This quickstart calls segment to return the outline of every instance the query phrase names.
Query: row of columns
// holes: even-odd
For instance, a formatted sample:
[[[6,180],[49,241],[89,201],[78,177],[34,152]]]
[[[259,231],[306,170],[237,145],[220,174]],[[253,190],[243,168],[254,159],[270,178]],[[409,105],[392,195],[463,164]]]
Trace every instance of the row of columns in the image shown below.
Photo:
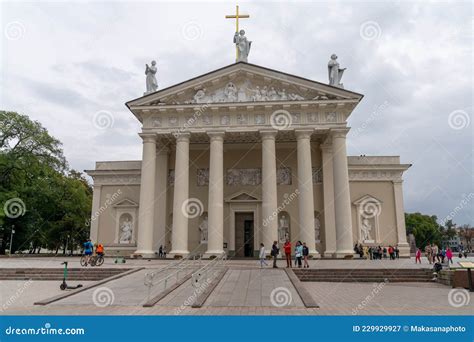
[[[348,171],[345,138],[348,129],[332,130],[326,143],[322,145],[325,232],[326,242],[325,256],[344,256],[352,253],[352,234]],[[161,145],[157,153],[156,134],[141,134],[143,141],[143,153],[139,210],[139,224],[136,255],[149,256],[154,254],[153,238],[154,224],[158,226],[159,237],[164,238],[166,223],[166,195],[157,198],[157,194],[166,194],[167,164],[167,149]],[[209,132],[210,144],[208,223],[208,249],[205,256],[215,255],[223,252],[224,206],[224,175],[223,154],[224,132]],[[315,245],[313,184],[311,154],[311,135],[313,130],[295,130],[297,142],[297,173],[300,241],[305,241],[312,256],[320,256]],[[188,244],[188,216],[186,208],[189,197],[189,155],[190,133],[181,133],[176,139],[175,175],[173,205],[172,249],[170,255],[185,255],[189,253]],[[263,241],[269,253],[273,241],[278,240],[278,222],[274,217],[278,215],[276,165],[276,130],[260,131],[262,142],[262,222],[268,222],[263,228]],[[155,211],[160,217],[154,217]]]

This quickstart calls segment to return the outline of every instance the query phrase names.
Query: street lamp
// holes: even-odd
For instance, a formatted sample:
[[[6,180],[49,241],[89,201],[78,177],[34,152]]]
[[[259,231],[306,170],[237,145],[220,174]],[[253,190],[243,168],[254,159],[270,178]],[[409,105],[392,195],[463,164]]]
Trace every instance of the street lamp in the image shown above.
[[[10,241],[10,257],[12,253],[13,237],[13,236],[15,232],[14,228],[16,227],[13,224],[12,227]]]

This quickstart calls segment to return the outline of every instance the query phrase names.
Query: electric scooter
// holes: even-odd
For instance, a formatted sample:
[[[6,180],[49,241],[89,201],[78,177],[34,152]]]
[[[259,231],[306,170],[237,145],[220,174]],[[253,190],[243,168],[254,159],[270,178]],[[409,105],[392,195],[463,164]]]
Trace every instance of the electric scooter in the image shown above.
[[[77,286],[68,286],[66,282],[66,281],[68,274],[68,262],[66,261],[61,264],[64,265],[63,281],[60,286],[61,291],[62,290],[71,289],[75,289],[79,288],[83,286],[82,284],[78,284]]]

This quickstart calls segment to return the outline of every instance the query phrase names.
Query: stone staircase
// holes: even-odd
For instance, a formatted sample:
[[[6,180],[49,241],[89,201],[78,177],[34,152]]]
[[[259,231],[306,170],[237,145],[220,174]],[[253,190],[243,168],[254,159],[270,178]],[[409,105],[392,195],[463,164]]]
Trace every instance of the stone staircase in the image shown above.
[[[63,268],[0,268],[0,280],[32,280],[36,281],[41,280],[63,280]],[[99,267],[95,268],[68,268],[68,280],[75,281],[79,280],[86,281],[98,281],[130,270],[130,268],[102,268]]]
[[[293,269],[294,273],[298,277],[300,281],[319,282],[382,282],[386,281],[391,282],[431,282],[433,277],[432,270],[428,269]]]

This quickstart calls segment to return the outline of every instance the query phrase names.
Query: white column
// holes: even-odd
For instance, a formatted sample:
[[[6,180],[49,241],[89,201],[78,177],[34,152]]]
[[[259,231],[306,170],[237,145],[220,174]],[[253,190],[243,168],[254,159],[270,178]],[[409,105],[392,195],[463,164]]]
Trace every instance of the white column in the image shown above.
[[[297,140],[297,167],[299,198],[299,231],[300,241],[305,242],[311,256],[319,257],[319,253],[316,249],[315,242],[314,217],[314,205],[312,167],[311,144],[310,140],[313,130],[301,130],[299,131],[295,131]]]
[[[190,133],[180,133],[176,140],[175,174],[174,187],[173,212],[172,241],[172,249],[169,254],[170,257],[177,255],[185,256],[189,253],[188,248],[188,216],[186,208],[187,201],[189,200],[189,151]]]
[[[155,194],[155,227],[153,244],[155,252],[158,250],[160,245],[165,246],[166,244],[166,230],[167,208],[167,186],[168,166],[169,148],[161,143],[157,143],[156,162],[156,173],[155,177],[156,181]]]
[[[410,257],[410,248],[406,238],[406,231],[405,216],[403,198],[402,179],[393,181],[394,194],[395,206],[395,211],[397,231],[397,235],[398,241],[397,245],[399,249],[400,257]]]
[[[139,210],[138,225],[138,230],[137,249],[134,254],[137,256],[148,257],[152,257],[155,255],[153,249],[153,232],[154,216],[155,184],[156,152],[156,134],[147,134],[143,133],[139,135],[143,138],[143,150],[141,174]]]
[[[339,129],[331,130],[333,149],[333,167],[334,181],[335,213],[336,235],[337,239],[336,244],[336,257],[342,258],[348,255],[353,255],[353,239],[351,215],[350,193],[348,171],[346,147],[346,135],[349,129]]]
[[[224,189],[223,176],[223,150],[224,132],[211,132],[207,134],[210,136],[210,154],[209,177],[209,189],[208,212],[208,249],[204,256],[207,257],[223,253],[223,227],[224,223],[223,214]]]
[[[321,145],[322,155],[323,187],[324,209],[324,218],[325,240],[325,250],[323,254],[326,257],[332,257],[336,251],[336,229],[335,220],[334,197],[333,167],[332,147],[330,142],[327,141]]]
[[[277,132],[276,130],[260,131],[262,142],[262,242],[264,243],[266,252],[270,254],[273,242],[278,240],[278,223],[277,200],[276,160],[276,148],[275,139]]]
[[[92,211],[91,215],[90,228],[90,238],[93,243],[98,243],[98,236],[99,222],[101,218],[100,216],[101,196],[101,185],[95,185],[94,183],[93,190]]]

